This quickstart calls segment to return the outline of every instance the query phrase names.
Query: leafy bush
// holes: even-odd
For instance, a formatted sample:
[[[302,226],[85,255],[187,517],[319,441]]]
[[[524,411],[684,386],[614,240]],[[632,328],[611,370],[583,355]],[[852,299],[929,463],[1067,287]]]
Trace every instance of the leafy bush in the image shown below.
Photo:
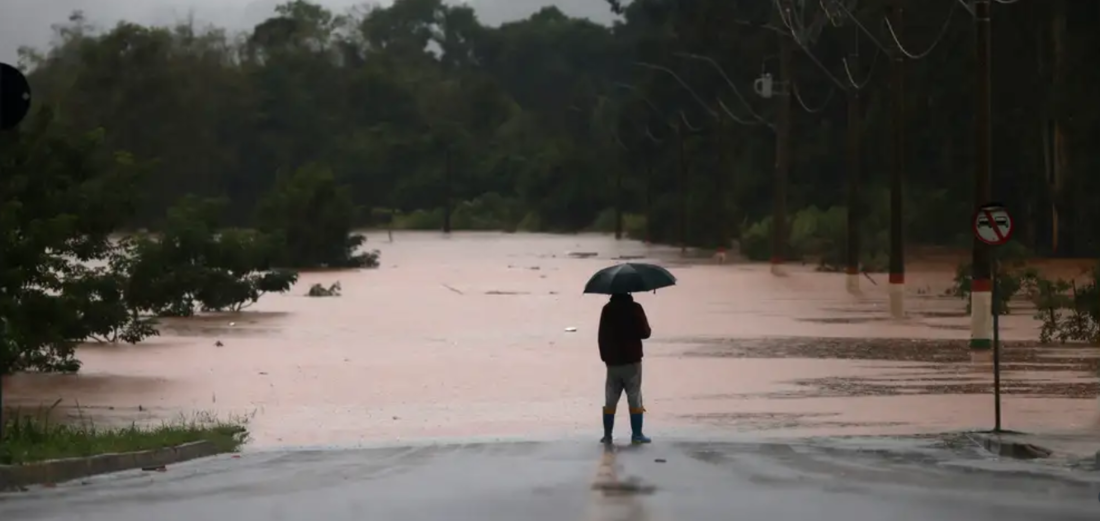
[[[537,232],[543,230],[541,217],[538,212],[531,211],[524,216],[517,225],[516,229],[517,231],[532,232]]]
[[[339,184],[330,169],[319,165],[309,165],[290,173],[281,173],[271,191],[264,196],[257,210],[258,228],[272,239],[274,263],[284,267],[303,268],[329,267],[340,268],[362,267],[371,268],[378,266],[378,251],[356,253],[367,240],[364,236],[351,233],[360,209],[354,205],[348,187]]]
[[[823,271],[842,271],[846,264],[847,224],[847,208],[839,206],[832,207],[824,211],[814,206],[810,206],[795,213],[789,224],[786,256],[788,260],[815,259]],[[740,244],[741,253],[752,261],[768,261],[772,254],[772,220],[769,215],[760,221],[742,226]],[[862,253],[861,260],[862,270],[870,272],[881,271],[886,268],[884,252],[888,243],[888,233],[871,229],[867,225],[862,234]]]
[[[996,305],[999,315],[1007,315],[1011,312],[1010,303],[1013,298],[1022,291],[1032,297],[1037,290],[1040,279],[1037,269],[1026,267],[1026,262],[1032,256],[1025,246],[1013,241],[997,248],[997,253],[995,291]],[[966,310],[968,314],[971,310],[972,262],[963,262],[958,265],[952,286],[946,291],[947,295],[966,300]]]
[[[1037,277],[1033,298],[1036,308],[1035,318],[1041,321],[1040,341],[1045,344],[1056,340],[1060,343],[1072,342],[1084,342],[1095,343],[1100,341],[1100,287],[1097,282],[1100,277],[1100,262],[1088,270],[1086,280],[1081,283],[1059,279],[1053,281]]]
[[[394,222],[393,226],[395,229],[410,230],[438,230],[442,229],[444,212],[441,208],[429,211],[427,210],[417,210],[407,213],[398,213],[394,218]]]
[[[522,217],[522,207],[518,201],[514,199],[505,198],[495,193],[488,193],[474,199],[458,203],[452,212],[452,228],[456,230],[474,230],[483,231],[490,230],[515,231]]]
[[[451,214],[452,230],[497,231],[516,231],[524,219],[522,204],[518,199],[502,197],[498,194],[490,192],[473,199],[456,203]],[[443,208],[429,210],[418,210],[405,214],[398,214],[394,220],[394,228],[409,230],[442,230],[444,213]]]
[[[220,217],[225,205],[225,200],[201,200],[188,195],[168,212],[168,218],[159,236],[133,235],[120,241],[119,253],[112,258],[111,269],[124,277],[122,293],[130,311],[165,316],[191,316],[197,311],[238,311],[256,302],[266,292],[287,292],[299,277],[296,272],[271,268],[279,247],[271,236],[252,230],[229,229],[218,232]]]
[[[91,268],[106,262],[112,250],[110,234],[132,217],[137,201],[137,188],[147,169],[128,155],[106,149],[102,131],[72,136],[56,125],[52,113],[44,108],[35,112],[18,131],[6,133],[0,141],[0,256],[4,269],[0,271],[0,375],[27,370],[72,372],[81,366],[75,355],[76,344],[92,336],[113,335],[135,342],[151,333],[144,323],[133,322],[121,303],[118,288],[119,278],[104,268]]]
[[[743,255],[750,260],[755,261],[769,261],[772,253],[771,243],[772,237],[772,220],[770,216],[751,224],[743,224],[740,234],[740,250]],[[788,252],[792,255],[796,252]]]
[[[623,215],[623,232],[626,237],[641,240],[645,238],[645,226],[646,220],[644,215],[625,212]],[[614,208],[607,208],[598,214],[596,219],[588,228],[589,231],[604,233],[614,233],[616,224],[616,212]]]

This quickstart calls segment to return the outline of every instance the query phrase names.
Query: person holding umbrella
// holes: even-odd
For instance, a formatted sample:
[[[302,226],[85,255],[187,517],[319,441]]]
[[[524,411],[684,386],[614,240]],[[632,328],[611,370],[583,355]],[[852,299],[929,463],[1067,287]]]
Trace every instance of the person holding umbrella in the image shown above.
[[[632,433],[631,444],[648,444],[652,440],[643,433],[643,419],[645,410],[641,393],[642,377],[643,341],[651,336],[652,331],[643,308],[629,293],[654,290],[676,284],[676,279],[666,270],[658,266],[636,263],[626,263],[599,271],[591,278],[585,288],[585,293],[611,294],[609,301],[602,309],[598,333],[598,343],[601,359],[606,366],[605,401],[603,412],[604,435],[600,442],[611,444],[617,406],[624,391],[627,395]]]

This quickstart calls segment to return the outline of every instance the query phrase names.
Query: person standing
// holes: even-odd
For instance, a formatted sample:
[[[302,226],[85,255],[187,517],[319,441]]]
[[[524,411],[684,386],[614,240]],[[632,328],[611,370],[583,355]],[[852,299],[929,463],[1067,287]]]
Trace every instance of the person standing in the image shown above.
[[[632,433],[631,440],[633,444],[651,443],[651,439],[643,434],[643,415],[645,411],[641,393],[643,348],[642,341],[649,338],[652,332],[644,310],[629,294],[622,293],[612,295],[602,310],[598,333],[599,354],[607,369],[603,415],[604,435],[600,442],[607,444],[611,443],[617,405],[624,390],[627,395]]]

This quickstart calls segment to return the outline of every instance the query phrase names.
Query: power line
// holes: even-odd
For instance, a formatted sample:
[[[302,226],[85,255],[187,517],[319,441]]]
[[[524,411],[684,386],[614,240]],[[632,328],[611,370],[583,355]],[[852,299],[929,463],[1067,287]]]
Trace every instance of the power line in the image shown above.
[[[871,64],[866,76],[862,82],[856,81],[850,67],[847,57],[842,58],[842,61],[846,75],[853,88],[857,90],[862,90],[871,80],[876,69],[878,58],[882,53],[877,48]]]
[[[957,0],[957,3],[967,10],[968,13],[972,16],[976,15],[975,14],[974,8],[968,3],[967,4],[967,0]]]
[[[674,78],[684,89],[688,91],[699,105],[713,117],[718,118],[718,113],[711,109],[695,90],[690,87],[682,78],[669,68],[645,62],[635,61],[635,65],[663,72]]]
[[[701,55],[689,53],[675,53],[676,56],[692,59],[704,61],[710,64],[719,74],[731,89],[742,105],[750,115],[760,123],[774,129],[774,125],[765,119],[756,112],[741,93],[737,86],[728,76],[720,65],[716,61],[709,57]],[[737,122],[743,124],[750,125],[754,122],[743,122],[733,115],[731,111],[719,100],[719,104],[728,115]]]
[[[798,31],[794,28],[790,18],[783,15],[786,10],[780,3],[781,0],[773,0],[773,4],[779,12],[779,17],[782,23],[790,30],[792,39],[809,59],[840,89],[845,91],[849,89],[848,85],[838,79],[810,50],[807,45],[803,42],[803,38],[799,36]]]
[[[832,87],[831,87],[825,99],[818,108],[811,108],[803,99],[798,88],[797,83],[792,82],[792,92],[796,100],[804,111],[811,114],[818,113],[824,110],[832,99],[837,89]]]
[[[730,119],[739,124],[745,126],[754,126],[758,124],[757,122],[745,120],[740,118],[734,114],[729,109],[720,99],[716,99],[717,103],[722,110]]]
[[[917,60],[926,58],[938,45],[944,38],[958,8],[958,3],[953,3],[950,8],[948,14],[932,44],[924,51],[920,53],[913,53],[907,50],[900,40],[889,18],[884,16],[885,25],[892,39],[896,45],[897,50],[910,59]]]
[[[841,3],[838,3],[840,9],[844,11],[845,15],[854,23],[864,35],[868,37],[878,50],[885,53],[889,53],[890,49],[881,42],[872,31],[871,31],[857,18],[853,12]],[[964,2],[966,0],[957,0],[960,2]]]

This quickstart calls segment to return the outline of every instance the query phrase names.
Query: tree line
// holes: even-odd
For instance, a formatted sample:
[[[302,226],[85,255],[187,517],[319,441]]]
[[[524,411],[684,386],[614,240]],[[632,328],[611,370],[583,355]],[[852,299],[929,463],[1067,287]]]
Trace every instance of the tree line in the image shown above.
[[[553,7],[496,28],[480,24],[473,8],[430,0],[406,0],[339,14],[300,0],[280,5],[269,19],[240,34],[187,22],[163,28],[123,22],[108,30],[95,30],[79,12],[57,28],[53,46],[21,54],[39,98],[58,107],[59,117],[75,128],[104,128],[107,146],[157,161],[156,172],[142,183],[146,197],[131,221],[137,227],[153,224],[180,193],[229,198],[228,221],[244,225],[280,171],[318,164],[347,186],[361,225],[385,222],[412,228],[494,228],[563,231],[624,227],[626,233],[658,241],[715,247],[735,237],[753,251],[773,206],[775,104],[757,95],[753,83],[765,73],[778,75],[777,27],[794,22],[804,31],[793,56],[790,176],[786,186],[792,250],[821,249],[835,242],[846,204],[845,86],[861,86],[863,208],[867,255],[881,254],[887,212],[891,108],[886,73],[893,58],[904,52],[905,232],[911,243],[953,244],[965,238],[974,204],[974,22],[964,3],[870,0],[797,3],[756,0],[641,0],[608,6],[623,15],[611,28],[565,16]],[[994,3],[994,195],[1015,211],[1021,242],[1040,252],[1064,255],[1095,255],[1093,206],[1081,202],[1097,190],[1090,136],[1098,120],[1090,99],[1097,5],[1057,1]],[[884,21],[895,3],[905,14],[893,27]],[[778,17],[777,5],[796,6],[797,16]]]

